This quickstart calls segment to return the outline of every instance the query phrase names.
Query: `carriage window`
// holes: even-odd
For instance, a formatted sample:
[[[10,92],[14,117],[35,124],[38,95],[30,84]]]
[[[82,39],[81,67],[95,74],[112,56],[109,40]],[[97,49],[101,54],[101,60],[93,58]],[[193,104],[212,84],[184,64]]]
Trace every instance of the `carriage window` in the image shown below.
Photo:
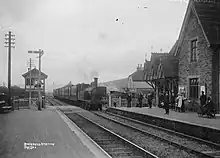
[[[189,91],[190,89],[189,93],[189,97],[193,99],[199,98],[198,97],[199,93],[198,89],[199,91],[199,87],[198,78],[193,78],[189,79]]]

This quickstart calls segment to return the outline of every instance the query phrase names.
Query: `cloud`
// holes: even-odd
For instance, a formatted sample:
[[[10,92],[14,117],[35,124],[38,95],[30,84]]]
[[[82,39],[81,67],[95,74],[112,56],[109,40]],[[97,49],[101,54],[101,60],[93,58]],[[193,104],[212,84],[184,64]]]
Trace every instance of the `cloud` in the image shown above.
[[[0,3],[0,10],[2,10],[2,16],[11,16],[11,19],[12,17],[14,23],[23,21],[27,18],[31,17],[31,16],[34,12],[37,7],[44,1],[42,0],[21,0],[17,1],[11,0],[1,0]]]
[[[102,80],[110,80],[122,76],[126,76],[135,71],[137,64],[143,63],[145,52],[150,56],[150,46],[153,45],[156,52],[168,45],[172,45],[178,36],[173,30],[181,26],[183,19],[179,18],[184,14],[185,5],[178,3],[171,3],[167,1],[156,1],[138,0],[139,1],[126,0],[66,0],[0,0],[0,26],[4,28],[12,25],[16,36],[16,49],[12,52],[13,62],[13,71],[17,71],[13,75],[13,82],[19,82],[20,74],[26,70],[26,63],[29,58],[27,54],[27,50],[36,50],[40,48],[44,50],[45,54],[42,58],[42,70],[49,75],[48,81],[53,81],[59,84],[67,84],[70,80],[74,83],[83,82],[90,83],[94,76],[98,76]],[[5,72],[3,63],[6,63],[7,55],[6,50],[2,44],[0,47],[0,75]],[[4,43],[4,32],[0,32],[0,43]],[[143,6],[149,6],[146,12],[136,7]],[[166,3],[171,5],[160,5],[157,3]],[[119,17],[118,23],[114,20]],[[7,80],[7,75],[3,77]],[[36,66],[39,61],[36,60]],[[122,26],[121,22],[125,23]]]
[[[106,40],[108,36],[107,34],[103,33],[99,33],[98,36],[101,40]]]

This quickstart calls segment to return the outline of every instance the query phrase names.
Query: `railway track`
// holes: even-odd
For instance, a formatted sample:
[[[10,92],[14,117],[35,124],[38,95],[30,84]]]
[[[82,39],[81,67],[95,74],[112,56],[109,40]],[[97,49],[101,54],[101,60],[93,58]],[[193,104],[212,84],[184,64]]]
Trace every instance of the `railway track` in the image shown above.
[[[175,157],[184,158],[198,158],[203,157],[191,153],[188,151],[175,147],[171,144],[167,143],[162,142],[164,141],[158,140],[156,139],[151,136],[147,136],[144,134],[140,132],[129,127],[126,127],[122,125],[103,118],[96,115],[90,112],[85,111],[83,112],[79,112],[81,116],[82,116],[96,123],[97,124],[102,126],[109,130],[110,130],[133,143],[137,145],[147,151],[159,157],[168,158],[177,158]],[[71,117],[74,117],[75,113],[79,113],[75,112],[70,113],[65,110],[65,115],[71,119]],[[114,144],[110,142],[109,142],[109,144]],[[81,128],[83,127],[78,126]]]
[[[61,102],[53,98],[47,98],[48,102],[53,106],[59,105],[57,106],[63,106],[65,104],[66,106],[66,103]]]
[[[120,130],[121,127],[116,127],[119,126],[123,126],[130,130],[131,129],[133,130],[131,135],[133,135],[133,133],[142,133],[137,136],[142,135],[140,136],[144,139],[149,139],[153,142],[152,143],[159,144],[157,147],[162,143],[158,143],[163,142],[167,144],[163,146],[173,146],[177,148],[182,151],[187,151],[185,152],[190,153],[194,156],[186,156],[187,157],[209,157],[216,158],[220,157],[220,145],[193,137],[176,132],[152,125],[148,124],[135,120],[125,117],[110,113],[106,112],[105,113],[101,112],[92,112],[100,119],[92,119],[92,117],[89,117],[90,119],[95,121],[98,124],[102,125],[106,128],[107,128],[124,137],[123,133]],[[146,146],[138,142],[139,141],[135,142],[137,140],[125,136],[125,138],[129,140],[145,149]],[[156,152],[152,152],[156,155],[163,157],[167,157],[167,153],[166,156],[160,154],[156,154]],[[170,149],[171,147],[167,147],[168,149],[163,149],[166,150],[177,150],[174,152],[178,152],[177,149]],[[67,112],[66,116],[67,115],[73,113],[67,109],[68,110],[63,113]],[[54,102],[59,102],[55,104],[61,104],[60,100]],[[148,151],[151,151],[150,148],[147,148]],[[115,125],[111,125],[112,123],[117,124]],[[109,121],[104,121],[103,119],[107,120]],[[154,142],[156,140],[158,140],[158,142]],[[126,129],[123,131],[127,131]],[[153,137],[154,140],[152,140]],[[107,123],[102,123],[105,122]],[[148,143],[143,143],[146,144]]]
[[[75,123],[90,137],[104,150],[112,157],[115,158],[158,158],[157,156],[142,148],[129,141],[115,133],[111,131],[97,123],[87,118],[80,114],[75,113],[70,116],[66,115]]]
[[[92,112],[98,116],[103,118],[133,129],[138,131],[144,134],[155,138],[173,145],[179,148],[190,152],[201,157],[210,157],[215,158],[220,157],[220,145],[218,144],[203,140],[193,137],[169,130],[159,127],[148,124],[135,120],[122,116],[106,112],[107,113],[99,112]]]

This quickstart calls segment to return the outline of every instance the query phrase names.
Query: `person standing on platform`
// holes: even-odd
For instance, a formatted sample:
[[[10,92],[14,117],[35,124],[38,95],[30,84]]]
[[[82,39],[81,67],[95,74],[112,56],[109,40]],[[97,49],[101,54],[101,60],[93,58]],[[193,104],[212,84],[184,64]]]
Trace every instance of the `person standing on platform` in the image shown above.
[[[139,94],[138,100],[139,102],[139,106],[141,109],[142,105],[143,96],[140,92]]]
[[[204,95],[204,91],[202,91],[202,95],[200,97],[200,104],[202,108],[206,103],[206,98],[207,98],[205,94]]]
[[[208,117],[213,117],[214,119],[215,115],[215,109],[213,101],[212,102],[211,97],[212,96],[208,97],[207,106],[207,113]]]
[[[173,92],[172,91],[171,100],[171,110],[174,110],[175,108],[175,96]]]
[[[152,95],[149,91],[148,98],[148,104],[149,108],[152,108]]]
[[[127,99],[128,104],[127,107],[131,107],[131,99],[132,99],[130,94],[128,94]]]
[[[165,94],[161,93],[159,95],[159,106],[158,104],[159,108],[162,108],[163,107],[162,104],[164,101],[164,95]]]
[[[184,94],[182,94],[183,99],[182,100],[181,112],[185,112],[185,103],[186,97],[185,99]]]
[[[113,104],[114,106],[116,109],[117,104],[115,100]]]
[[[165,114],[169,115],[169,96],[167,92],[166,92],[164,96],[164,102]]]
[[[180,93],[178,93],[178,97],[176,98],[177,102],[177,110],[179,113],[182,105],[182,97]]]
[[[184,98],[182,93],[180,94],[179,92],[177,99],[178,105],[177,105],[179,113],[180,112],[185,112],[185,108],[184,103],[185,98]]]
[[[147,107],[147,98],[146,94],[144,94],[143,99],[143,103],[142,103],[144,107]]]

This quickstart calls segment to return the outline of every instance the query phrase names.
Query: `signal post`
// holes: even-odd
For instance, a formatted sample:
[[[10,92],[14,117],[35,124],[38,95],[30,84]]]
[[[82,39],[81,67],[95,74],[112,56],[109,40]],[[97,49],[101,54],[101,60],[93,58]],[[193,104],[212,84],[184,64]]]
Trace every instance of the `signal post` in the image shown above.
[[[28,53],[39,54],[38,59],[39,57],[39,68],[38,81],[38,85],[37,83],[38,89],[39,101],[38,110],[41,110],[42,106],[42,102],[41,89],[40,84],[41,86],[41,58],[44,53],[44,51],[40,49],[38,50],[40,51],[28,51]]]

